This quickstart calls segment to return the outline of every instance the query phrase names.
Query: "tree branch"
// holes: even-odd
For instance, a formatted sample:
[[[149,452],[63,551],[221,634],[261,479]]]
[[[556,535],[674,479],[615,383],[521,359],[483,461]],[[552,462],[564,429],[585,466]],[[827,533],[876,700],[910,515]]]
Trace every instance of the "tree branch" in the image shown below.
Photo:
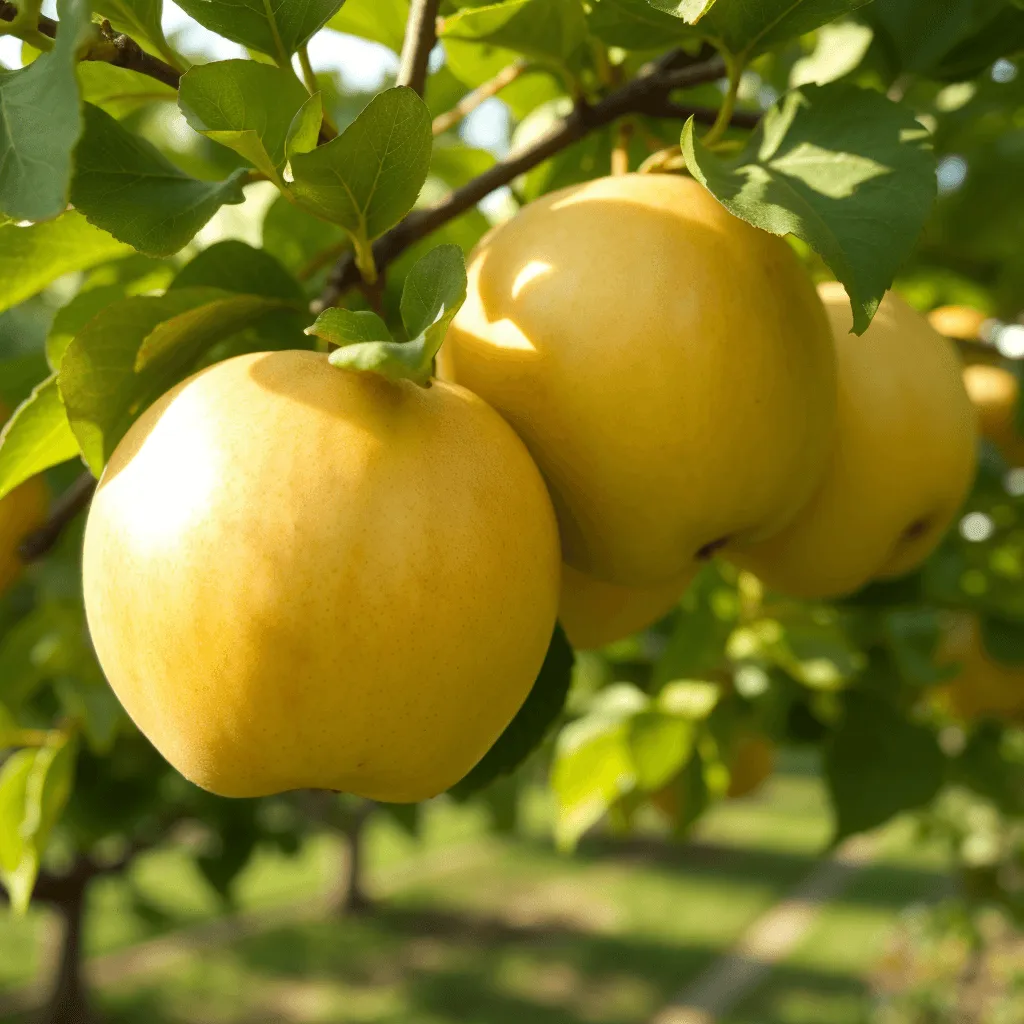
[[[105,62],[115,66],[130,69],[153,78],[177,90],[181,73],[169,64],[143,50],[138,43],[126,35],[115,33],[108,22],[104,21],[98,28],[99,38],[91,43],[80,59]],[[56,38],[59,23],[51,18],[39,16],[38,31],[49,38]],[[17,8],[6,0],[0,0],[0,19],[10,22],[16,20]]]
[[[586,137],[589,133],[630,114],[648,114],[652,116],[689,116],[697,111],[669,103],[668,96],[673,90],[718,80],[724,73],[724,63],[717,57],[678,67],[679,55],[675,51],[644,68],[639,75],[594,105],[578,104],[570,114],[553,124],[549,130],[523,150],[512,154],[431,207],[413,211],[405,219],[375,242],[373,248],[376,265],[383,269],[407,248],[474,206],[482,199],[555,154]],[[360,275],[351,254],[346,254],[339,261],[329,279],[317,305],[319,309],[334,305],[345,291],[359,283]]]
[[[503,89],[517,79],[527,68],[529,63],[524,59],[519,59],[508,65],[500,71],[490,80],[482,84],[462,98],[452,109],[433,119],[432,130],[434,136],[442,134],[457,124],[488,99],[496,95]]]
[[[427,74],[429,56],[437,40],[436,31],[436,22],[441,0],[412,0],[409,12],[396,84],[411,87],[419,94],[423,95]]]
[[[19,546],[18,553],[21,560],[26,563],[39,560],[55,546],[65,528],[87,507],[93,496],[97,482],[87,470],[82,473],[54,503],[47,521],[40,527],[28,535]]]

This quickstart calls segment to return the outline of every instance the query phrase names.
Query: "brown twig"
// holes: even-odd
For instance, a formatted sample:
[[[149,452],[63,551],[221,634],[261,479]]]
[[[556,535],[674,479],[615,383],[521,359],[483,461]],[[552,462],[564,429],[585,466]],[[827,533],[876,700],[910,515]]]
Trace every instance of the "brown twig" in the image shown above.
[[[524,59],[519,59],[508,65],[500,71],[492,78],[469,93],[453,108],[435,118],[432,124],[433,135],[437,136],[452,128],[487,100],[495,96],[503,89],[517,79],[528,68],[528,62]]]
[[[410,87],[419,94],[423,94],[427,75],[429,56],[437,40],[436,25],[440,0],[412,0],[409,12],[397,80],[397,84]]]
[[[145,51],[127,35],[115,33],[108,22],[104,21],[98,28],[98,38],[91,43],[80,59],[104,62],[141,73],[164,83],[174,89],[178,89],[181,73],[169,64]],[[38,31],[49,38],[56,38],[59,23],[51,18],[39,16]],[[17,15],[17,8],[6,0],[0,0],[0,19],[13,22]]]
[[[630,114],[647,114],[658,117],[688,116],[695,111],[670,103],[670,113],[666,113],[667,97],[671,91],[717,80],[724,74],[724,63],[717,57],[678,67],[679,55],[673,52],[643,69],[638,76],[593,105],[579,104],[565,117],[555,122],[548,131],[524,149],[507,157],[433,206],[413,211],[405,219],[375,242],[373,248],[376,266],[384,268],[410,246],[476,205],[483,198],[594,131]],[[318,304],[319,309],[334,305],[344,292],[359,283],[360,277],[353,258],[347,254],[339,261],[329,278]]]
[[[611,172],[613,176],[621,176],[629,173],[629,147],[634,131],[633,121],[625,119],[619,123],[614,147],[611,156]]]
[[[95,491],[97,482],[88,471],[82,473],[54,503],[47,521],[23,540],[18,550],[19,557],[25,564],[39,560],[55,546],[63,531],[89,504]]]

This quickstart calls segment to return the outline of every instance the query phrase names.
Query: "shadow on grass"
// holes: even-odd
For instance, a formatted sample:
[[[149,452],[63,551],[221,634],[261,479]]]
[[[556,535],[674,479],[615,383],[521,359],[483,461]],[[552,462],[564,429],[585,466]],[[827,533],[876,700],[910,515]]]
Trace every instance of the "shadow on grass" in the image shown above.
[[[657,838],[635,837],[628,838],[594,837],[581,844],[573,857],[586,862],[618,862],[648,867],[653,866],[691,876],[703,876],[729,882],[756,884],[771,881],[787,886],[796,884],[822,862],[818,857],[774,851],[750,849],[697,841],[673,844]],[[855,883],[836,902],[885,908],[900,908],[940,889],[948,876],[939,871],[883,863],[868,865],[862,869]]]
[[[169,991],[166,979],[148,979],[144,986],[119,993],[107,993],[103,999],[110,1024],[254,1024],[316,1021],[320,1024],[608,1024],[641,1024],[724,951],[714,947],[661,942],[650,938],[591,933],[558,923],[516,924],[498,917],[426,907],[385,907],[371,920],[331,920],[284,928],[245,939],[214,956],[221,961],[196,968],[218,979],[215,993],[208,976]],[[860,1024],[862,1018],[849,1017],[850,1006],[863,1006],[863,992],[855,981],[821,972],[781,969],[729,1024]],[[316,1015],[294,1002],[281,1004],[281,991],[315,992],[320,1008]],[[820,1006],[821,1015],[798,1015],[801,1006]],[[843,1007],[842,1016],[831,1016],[832,1004]],[[224,1015],[224,1006],[237,1007],[237,1015]]]
[[[746,997],[736,1009],[721,1019],[720,1024],[871,1024],[871,996],[864,983],[854,977],[782,965],[776,967],[769,979]]]

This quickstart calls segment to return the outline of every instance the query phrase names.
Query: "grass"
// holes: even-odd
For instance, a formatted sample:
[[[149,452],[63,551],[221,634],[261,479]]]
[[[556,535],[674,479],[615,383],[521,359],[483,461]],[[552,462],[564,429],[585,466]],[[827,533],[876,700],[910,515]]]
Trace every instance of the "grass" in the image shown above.
[[[339,849],[327,836],[308,843],[295,861],[265,855],[247,869],[238,894],[241,909],[260,914],[304,900],[311,912],[294,920],[279,918],[228,943],[196,944],[194,926],[217,920],[222,912],[184,856],[171,850],[144,857],[127,878],[108,880],[92,894],[86,945],[92,955],[123,952],[102,969],[97,1001],[109,1020],[118,1024],[248,1024],[295,1021],[340,1024],[640,1024],[734,943],[748,926],[811,870],[828,837],[829,823],[820,781],[810,772],[780,774],[756,798],[724,804],[707,818],[695,843],[673,847],[644,834],[628,841],[589,840],[572,859],[557,855],[544,837],[547,809],[540,794],[528,801],[526,837],[514,840],[488,835],[482,811],[440,802],[431,807],[423,840],[416,843],[385,818],[374,822],[369,839],[369,888],[383,896],[377,913],[367,919],[343,919],[327,912],[325,895],[340,869]],[[813,933],[762,989],[742,1005],[728,1024],[861,1024],[863,973],[876,958],[900,906],[934,894],[942,877],[934,853],[913,849],[906,828],[887,833],[883,858],[860,877],[845,897],[828,907]],[[43,917],[37,913],[26,923],[0,918],[0,990],[28,980],[37,968]],[[161,968],[139,970],[138,942],[179,932],[175,959]]]

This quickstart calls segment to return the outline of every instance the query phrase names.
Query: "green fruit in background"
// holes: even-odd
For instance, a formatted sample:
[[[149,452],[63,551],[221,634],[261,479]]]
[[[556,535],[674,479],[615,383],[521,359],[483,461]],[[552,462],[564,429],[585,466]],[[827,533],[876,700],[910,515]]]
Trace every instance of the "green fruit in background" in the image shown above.
[[[757,540],[782,529],[811,495],[828,459],[835,411],[834,351],[824,313],[806,274],[786,242],[739,221],[691,178],[652,174],[604,178],[546,195],[485,236],[470,259],[468,300],[454,320],[438,362],[442,376],[468,387],[501,412],[523,438],[548,482],[559,519],[565,560],[575,570],[617,585],[646,588],[685,577],[721,547]]]
[[[148,409],[122,440],[105,470],[90,512],[85,538],[84,589],[90,629],[107,678],[136,724],[183,775],[215,793],[242,798],[301,788],[339,789],[386,802],[412,802],[436,795],[463,777],[491,746],[528,696],[555,628],[560,556],[555,519],[542,479],[523,445],[503,420],[479,399],[459,387],[437,382],[428,388],[334,368],[323,354],[287,351],[243,356],[217,364],[175,388]]]
[[[977,434],[975,416],[961,377],[961,363],[953,344],[893,292],[886,295],[868,331],[861,338],[851,334],[852,316],[845,291],[835,283],[819,289],[833,326],[839,369],[839,418],[831,461],[819,488],[794,521],[778,535],[740,552],[734,560],[760,577],[770,588],[801,598],[829,598],[851,593],[875,578],[897,576],[916,568],[935,549],[963,502],[974,476]]]

